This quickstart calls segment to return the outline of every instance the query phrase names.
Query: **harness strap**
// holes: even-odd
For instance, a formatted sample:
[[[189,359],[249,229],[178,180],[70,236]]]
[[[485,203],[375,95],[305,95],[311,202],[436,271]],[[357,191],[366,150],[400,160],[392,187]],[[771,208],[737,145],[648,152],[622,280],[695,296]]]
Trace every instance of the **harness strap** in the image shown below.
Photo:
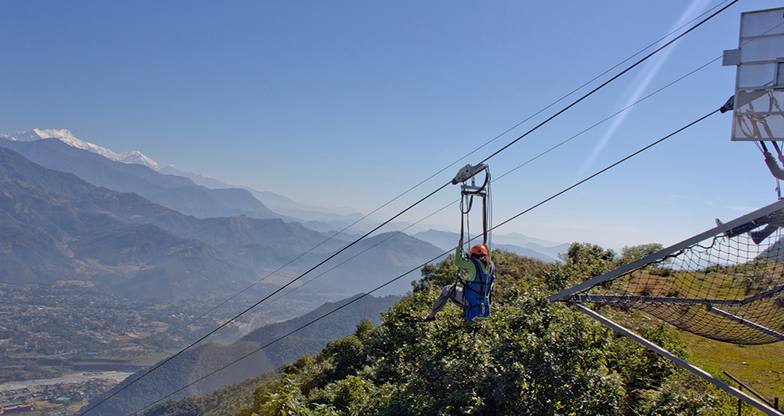
[[[483,289],[481,292],[474,289],[469,286],[465,286],[464,289],[466,289],[472,292],[481,296],[485,296],[486,294],[486,293]]]
[[[482,201],[482,207],[483,213],[482,217],[483,223],[483,243],[487,248],[488,238],[488,226],[487,203],[486,198],[487,197],[483,196]],[[487,176],[489,177],[489,172]]]
[[[484,272],[480,263],[478,260],[471,258],[471,260],[475,267],[477,275],[480,279],[469,283],[470,286],[471,284],[480,286],[480,291],[478,291],[469,286],[464,287],[468,289],[477,294],[481,296],[487,296],[490,291],[485,289],[488,287],[492,288],[494,277],[494,268],[492,263],[490,263],[490,268],[487,273]]]
[[[461,214],[461,225],[460,236],[460,240],[463,241],[464,235],[464,225],[463,214]],[[461,249],[462,251],[462,247],[461,245]]]
[[[784,158],[784,154],[782,154],[782,150],[781,148],[776,141],[773,141],[772,143],[778,155],[779,160],[783,160]]]
[[[449,295],[449,299],[454,302],[454,303],[459,305],[456,298],[455,297],[456,288],[458,284],[462,284],[462,285],[465,289],[466,285],[466,282],[462,279],[458,275],[455,282],[452,286],[452,288]]]
[[[456,301],[455,295],[456,289],[458,283],[463,286],[464,290],[468,290],[472,292],[482,296],[486,295],[488,291],[483,289],[487,286],[492,286],[494,282],[485,282],[479,281],[469,282],[458,277],[456,283],[453,285],[449,296],[450,300]],[[478,285],[482,286],[482,290],[480,291],[475,290],[471,285]]]

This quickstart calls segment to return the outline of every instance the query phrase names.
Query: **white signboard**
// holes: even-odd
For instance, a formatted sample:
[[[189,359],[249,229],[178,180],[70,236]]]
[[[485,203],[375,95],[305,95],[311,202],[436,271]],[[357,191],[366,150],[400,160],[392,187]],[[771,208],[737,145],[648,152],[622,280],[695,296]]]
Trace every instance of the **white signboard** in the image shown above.
[[[724,65],[737,65],[735,96],[732,135],[732,141],[784,141],[784,57],[784,8],[766,10],[742,13],[741,19],[739,49],[724,52]]]

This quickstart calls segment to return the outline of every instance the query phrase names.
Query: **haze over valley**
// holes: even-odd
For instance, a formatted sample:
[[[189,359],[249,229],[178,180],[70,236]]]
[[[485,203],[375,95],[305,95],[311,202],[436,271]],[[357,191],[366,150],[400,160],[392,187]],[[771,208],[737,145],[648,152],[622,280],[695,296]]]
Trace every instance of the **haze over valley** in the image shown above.
[[[0,138],[0,290],[7,300],[0,314],[4,356],[0,372],[0,382],[28,382],[82,372],[113,371],[135,372],[154,363],[242,314],[208,338],[213,343],[189,354],[221,351],[217,356],[233,357],[251,345],[246,339],[258,330],[268,339],[277,333],[270,325],[302,316],[322,306],[374,290],[391,279],[399,278],[368,297],[354,317],[327,324],[332,332],[315,329],[281,345],[286,354],[268,350],[262,363],[228,374],[189,393],[199,395],[286,364],[303,354],[317,353],[328,341],[349,334],[363,315],[374,320],[411,288],[410,282],[419,279],[419,267],[451,253],[459,236],[454,231],[422,230],[409,234],[397,231],[380,232],[344,248],[377,224],[358,213],[320,211],[277,194],[231,186],[197,174],[184,174],[172,166],[163,168],[137,151],[122,155],[76,138],[66,130],[34,130]],[[551,262],[568,247],[515,235],[495,237],[496,247]],[[118,381],[85,378],[57,391],[75,406]],[[32,387],[6,393],[11,403],[31,388],[37,397],[56,394],[49,388]],[[306,272],[303,278],[255,309],[242,312]],[[345,250],[311,274],[308,270],[339,251]]]

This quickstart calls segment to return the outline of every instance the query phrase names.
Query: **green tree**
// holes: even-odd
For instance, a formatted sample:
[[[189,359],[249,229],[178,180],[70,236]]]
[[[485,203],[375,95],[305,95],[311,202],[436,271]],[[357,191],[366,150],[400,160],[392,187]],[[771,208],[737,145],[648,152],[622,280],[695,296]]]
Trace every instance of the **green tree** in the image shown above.
[[[197,406],[188,400],[182,400],[180,401],[168,401],[155,406],[145,413],[146,416],[199,416],[201,413]]]
[[[648,244],[639,245],[631,247],[625,245],[621,251],[621,256],[618,260],[618,265],[622,265],[631,263],[663,249],[663,245],[658,243],[650,243]],[[659,264],[654,263],[652,268],[657,268]]]
[[[238,413],[238,416],[250,416],[257,415],[280,416],[337,416],[338,414],[331,406],[315,405],[310,408],[308,402],[297,384],[288,377],[284,376],[277,384],[275,391],[269,392],[262,390],[258,390],[254,402],[253,406],[241,409]]]
[[[260,385],[254,394],[254,404],[243,409],[238,416],[267,415],[481,415],[504,414],[527,415],[604,415],[717,414],[727,403],[710,395],[710,413],[699,409],[699,394],[715,392],[697,383],[678,383],[684,376],[669,361],[622,337],[565,305],[547,301],[552,275],[566,282],[581,281],[605,272],[616,264],[615,254],[598,246],[574,243],[560,265],[547,265],[504,252],[494,253],[499,282],[491,317],[479,324],[464,325],[460,307],[448,306],[435,322],[421,322],[443,284],[451,283],[456,272],[450,260],[426,267],[414,291],[385,312],[378,328],[366,321],[360,322],[354,334],[332,342],[318,355],[304,357],[285,367],[279,381]],[[678,334],[667,325],[638,313],[607,309],[602,312],[681,357],[687,355]]]
[[[547,289],[551,291],[560,291],[575,283],[581,282],[603,274],[609,271],[613,267],[616,256],[615,252],[610,249],[604,249],[597,245],[586,243],[572,243],[567,252],[567,253],[560,255],[563,264],[558,264],[548,270],[542,272],[542,279],[545,284]]]
[[[417,282],[413,283],[415,293],[416,291],[425,290],[429,286],[442,287],[455,282],[458,275],[459,268],[454,265],[454,255],[449,255],[446,259],[435,265],[428,264],[422,267],[421,272],[422,278]]]

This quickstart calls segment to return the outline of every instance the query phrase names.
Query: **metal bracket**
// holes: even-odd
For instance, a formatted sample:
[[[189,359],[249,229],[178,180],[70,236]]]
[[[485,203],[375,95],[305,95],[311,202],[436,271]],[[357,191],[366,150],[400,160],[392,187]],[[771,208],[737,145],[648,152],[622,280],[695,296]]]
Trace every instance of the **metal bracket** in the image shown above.
[[[480,172],[487,169],[488,166],[483,163],[475,166],[469,164],[460,169],[457,174],[452,180],[452,184],[454,185],[461,182],[464,182],[473,177]]]
[[[461,184],[461,194],[466,195],[476,195],[484,197],[485,195],[484,188],[485,190],[484,186],[476,186],[463,184],[462,186]]]
[[[722,66],[736,66],[741,64],[741,49],[733,49],[731,50],[724,50],[723,57]]]

